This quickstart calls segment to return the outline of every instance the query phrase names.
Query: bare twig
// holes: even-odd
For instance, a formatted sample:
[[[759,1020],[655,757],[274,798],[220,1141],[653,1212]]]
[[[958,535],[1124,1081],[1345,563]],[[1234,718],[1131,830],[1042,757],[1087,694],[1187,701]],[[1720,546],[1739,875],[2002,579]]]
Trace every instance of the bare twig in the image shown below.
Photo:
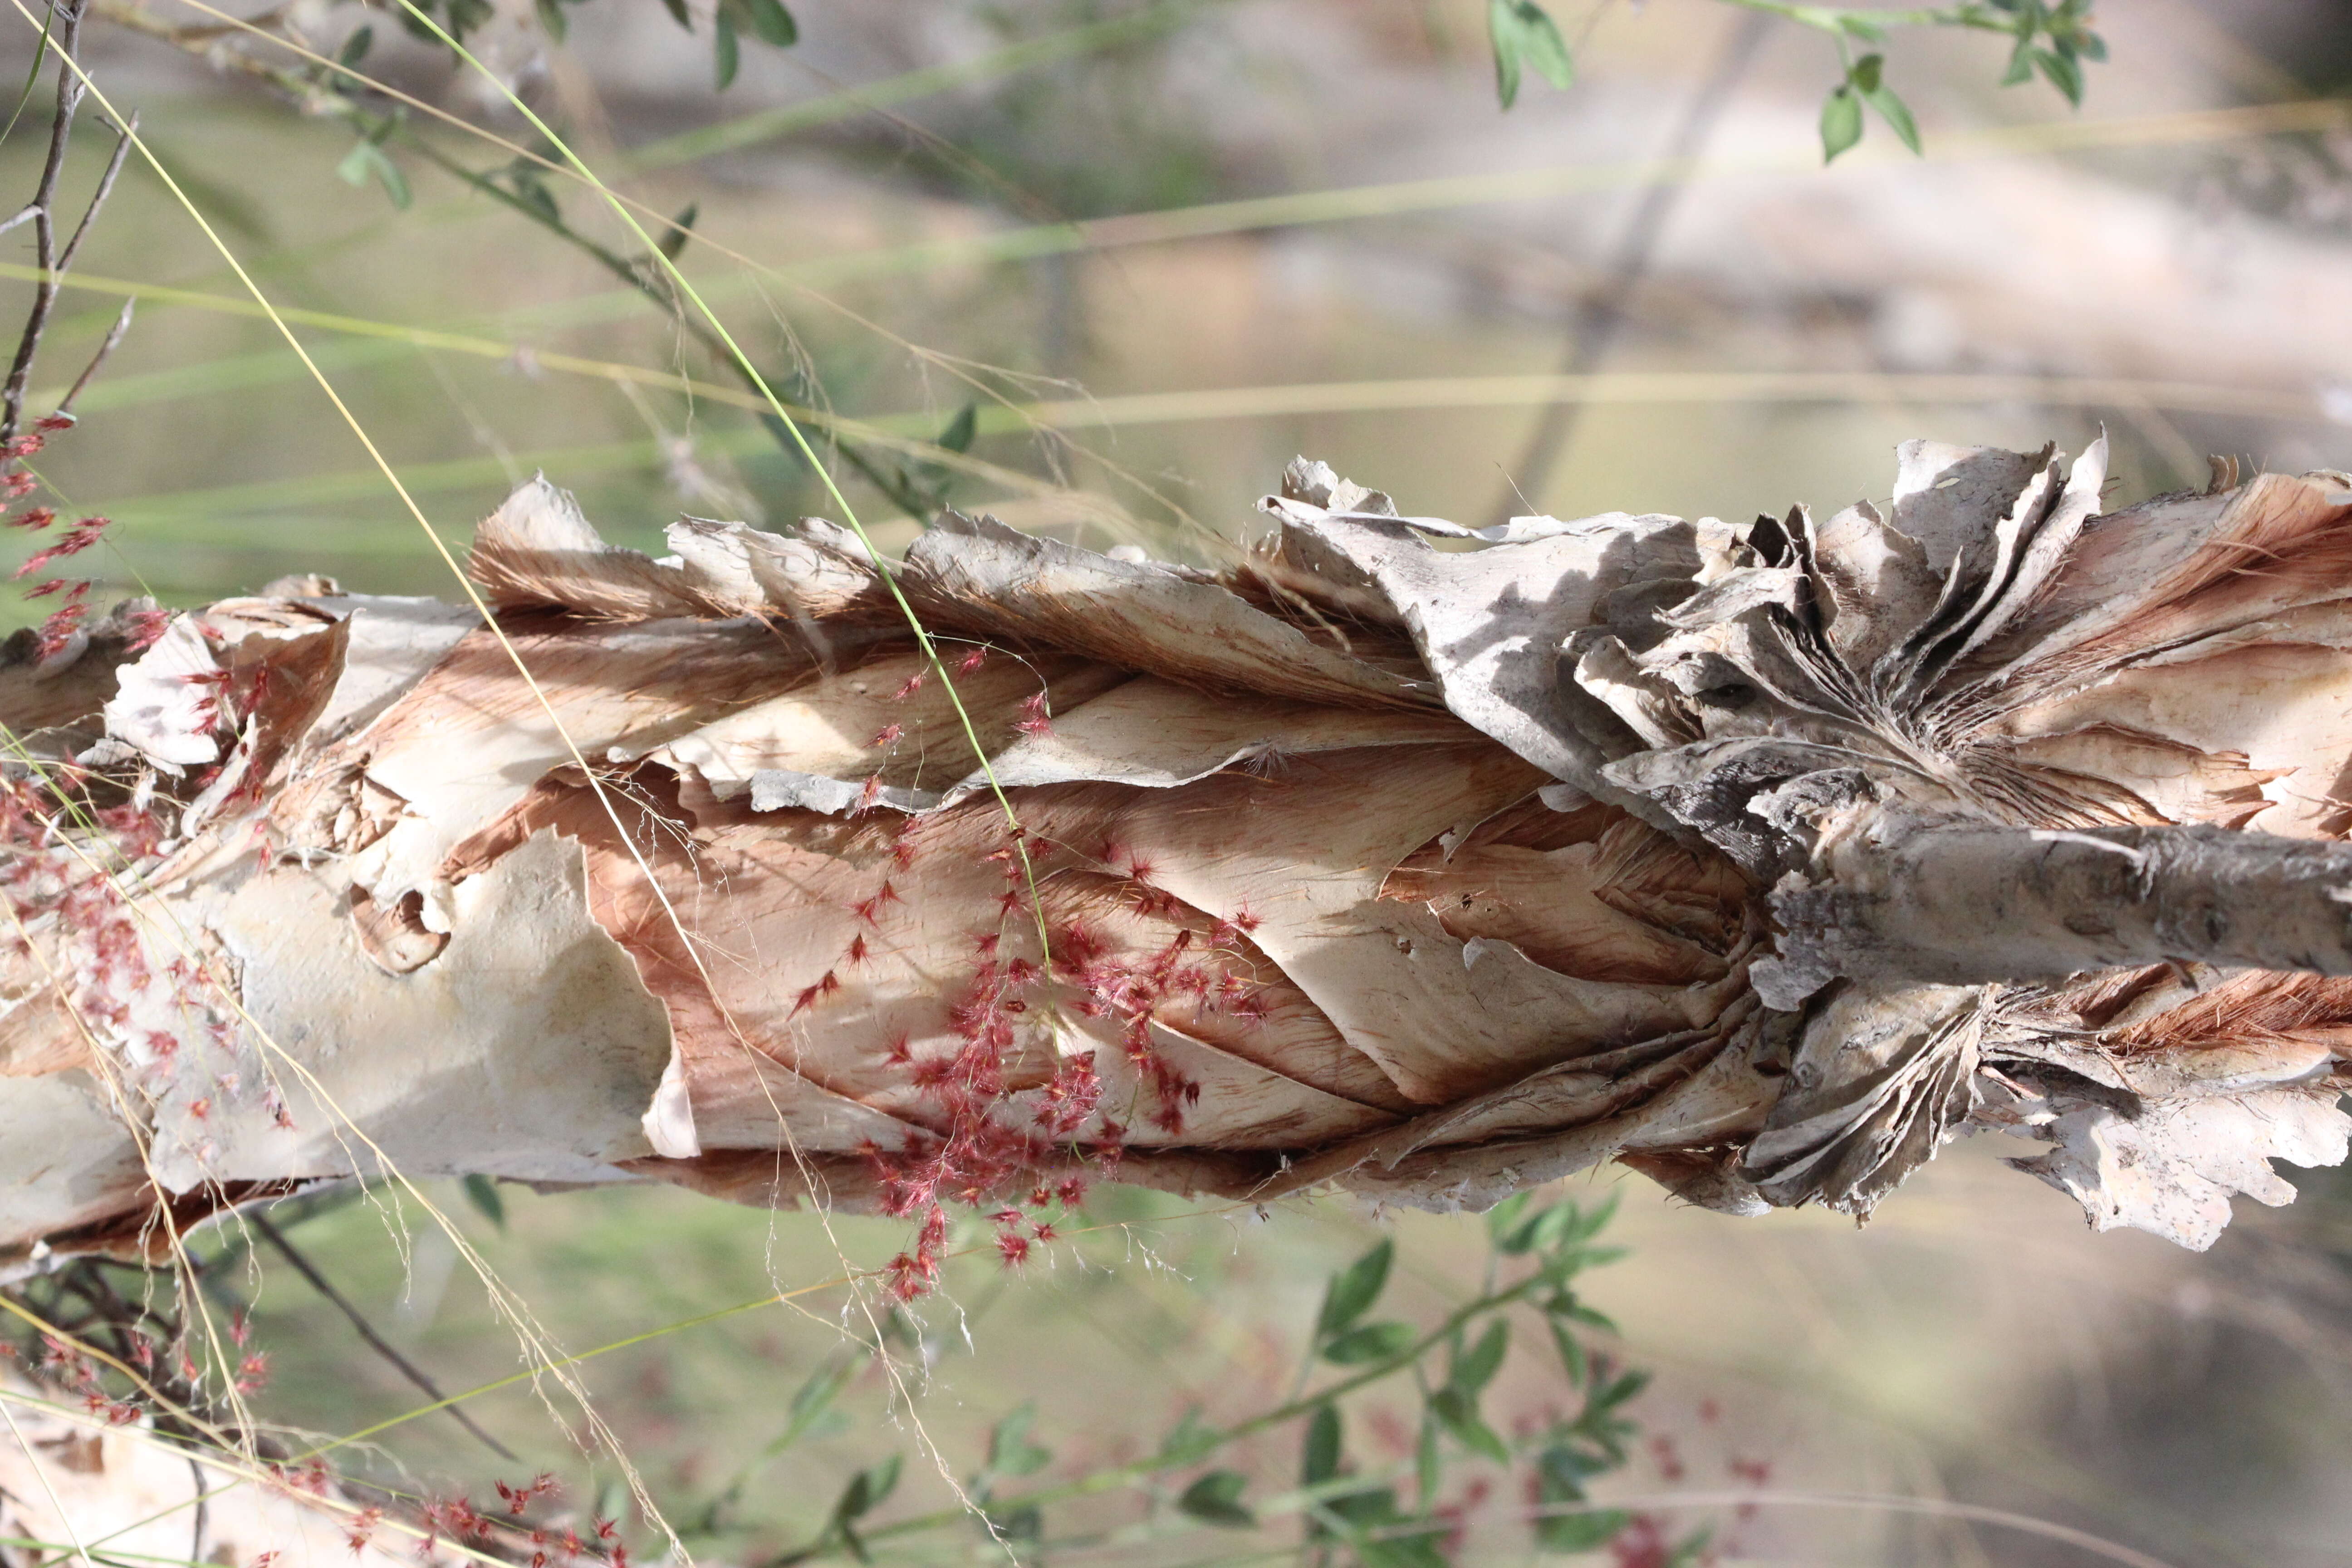
[[[115,321],[87,366],[54,411],[59,416],[69,416],[73,405],[125,335],[133,317],[136,297],[126,300]]]
[[[1627,306],[1653,261],[1657,242],[1687,183],[1671,174],[1654,180],[1643,190],[1601,286],[1582,297],[1573,319],[1561,367],[1564,374],[1590,373],[1606,354],[1622,324]],[[1769,27],[1768,16],[1753,12],[1739,22],[1715,70],[1689,101],[1663,157],[1667,167],[1678,167],[1701,150]],[[1507,521],[1525,505],[1533,506],[1572,435],[1583,406],[1578,401],[1554,403],[1538,420],[1496,508],[1495,521]]]
[[[449,1415],[477,1438],[508,1461],[520,1463],[520,1458],[476,1423],[460,1406],[447,1403],[447,1398],[428,1375],[386,1342],[351,1301],[336,1289],[264,1215],[254,1212],[245,1220],[292,1265],[307,1282],[347,1318],[364,1341],[430,1399],[446,1405]]]
[[[137,128],[138,117],[134,112],[128,126],[119,131],[117,146],[82,217],[55,264],[55,270],[61,274],[70,268],[84,239],[89,231],[100,211],[110,196],[125,161]]]
[[[206,1469],[199,1460],[191,1455],[188,1460],[194,1480],[195,1489],[190,1558],[192,1562],[204,1563],[208,1526],[209,1485]]]

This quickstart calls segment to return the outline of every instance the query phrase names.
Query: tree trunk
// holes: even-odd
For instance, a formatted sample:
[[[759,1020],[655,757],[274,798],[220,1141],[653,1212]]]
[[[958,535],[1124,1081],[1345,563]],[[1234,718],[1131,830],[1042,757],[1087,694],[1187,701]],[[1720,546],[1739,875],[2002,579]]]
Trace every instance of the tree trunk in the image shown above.
[[[0,710],[19,740],[5,825],[15,941],[0,982],[0,1240],[15,1253],[139,1247],[223,1204],[386,1166],[561,1184],[653,1177],[758,1204],[820,1200],[928,1216],[898,1282],[920,1289],[945,1205],[1045,1205],[1097,1176],[1248,1199],[1324,1183],[1422,1206],[1473,1205],[1613,1156],[1710,1207],[1871,1206],[1948,1137],[1990,1128],[2049,1142],[2025,1167],[2079,1197],[2093,1220],[2210,1245],[2235,1194],[2290,1198],[2267,1161],[2340,1162],[2352,1042],[2352,479],[2275,476],[2100,514],[2104,446],[2075,460],[1910,442],[1891,506],[1738,526],[1624,514],[1466,531],[1298,463],[1263,543],[1223,573],[1104,556],[950,513],[885,573],[842,531],[680,521],[665,561],[605,546],[558,491],[526,485],[478,533],[471,568],[492,610],[348,595],[313,579],[180,616],[142,653],[113,622],[45,665],[21,638],[0,679]]]

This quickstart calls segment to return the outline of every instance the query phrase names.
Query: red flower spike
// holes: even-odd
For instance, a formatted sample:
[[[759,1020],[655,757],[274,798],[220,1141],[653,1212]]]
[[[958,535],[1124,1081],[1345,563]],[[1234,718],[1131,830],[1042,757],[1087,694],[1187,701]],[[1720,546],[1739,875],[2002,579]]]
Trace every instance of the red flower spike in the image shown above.
[[[894,722],[886,726],[873,736],[868,742],[869,748],[877,749],[888,747],[895,744],[904,736],[904,726],[899,723]]]
[[[57,514],[52,508],[36,507],[6,519],[7,525],[16,528],[37,531],[47,529],[56,521]]]
[[[986,647],[979,647],[965,654],[957,665],[957,674],[969,674],[980,668],[990,652]]]
[[[152,646],[169,626],[173,613],[160,608],[131,612],[128,618],[131,627],[131,635],[129,646],[131,652],[141,652]]]
[[[919,671],[913,675],[894,693],[892,700],[902,700],[911,697],[920,690],[928,678],[928,672]]]

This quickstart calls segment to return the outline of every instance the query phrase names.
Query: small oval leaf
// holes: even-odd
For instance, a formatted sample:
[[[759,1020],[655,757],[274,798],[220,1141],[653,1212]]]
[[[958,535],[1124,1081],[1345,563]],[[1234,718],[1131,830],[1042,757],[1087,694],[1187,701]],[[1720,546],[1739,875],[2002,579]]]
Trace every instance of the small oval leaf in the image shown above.
[[[1335,1339],[1322,1349],[1323,1358],[1336,1364],[1353,1365],[1370,1363],[1401,1355],[1411,1350],[1417,1337],[1412,1325],[1396,1321],[1383,1321],[1355,1328]]]

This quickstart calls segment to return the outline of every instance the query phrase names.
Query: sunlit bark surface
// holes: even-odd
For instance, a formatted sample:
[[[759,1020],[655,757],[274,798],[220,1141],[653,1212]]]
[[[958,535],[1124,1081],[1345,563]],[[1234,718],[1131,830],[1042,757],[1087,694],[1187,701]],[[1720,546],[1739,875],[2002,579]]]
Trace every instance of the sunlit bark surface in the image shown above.
[[[1470,1205],[1613,1157],[1704,1205],[1742,1213],[1813,1201],[1864,1214],[1951,1136],[1992,1129],[2048,1144],[2021,1166],[2079,1198],[2092,1220],[2210,1245],[2235,1194],[2292,1196],[2269,1163],[2343,1160],[2352,1006],[2352,479],[2268,476],[2103,513],[2104,448],[2074,459],[1909,442],[1890,507],[1727,523],[1622,514],[1470,532],[1297,463],[1246,562],[1220,573],[1107,556],[950,514],[883,576],[841,530],[678,522],[664,561],[605,546],[558,491],[528,485],[479,531],[470,567],[493,609],[350,595],[314,579],[183,616],[142,652],[111,623],[46,664],[20,645],[0,679],[12,750],[0,1080],[0,1239],[14,1256],[142,1247],[221,1204],[358,1170],[578,1183],[654,1177],[759,1204],[819,1200],[922,1216],[956,1203],[1020,1208],[1101,1178],[1264,1199],[1323,1183],[1416,1205]]]

